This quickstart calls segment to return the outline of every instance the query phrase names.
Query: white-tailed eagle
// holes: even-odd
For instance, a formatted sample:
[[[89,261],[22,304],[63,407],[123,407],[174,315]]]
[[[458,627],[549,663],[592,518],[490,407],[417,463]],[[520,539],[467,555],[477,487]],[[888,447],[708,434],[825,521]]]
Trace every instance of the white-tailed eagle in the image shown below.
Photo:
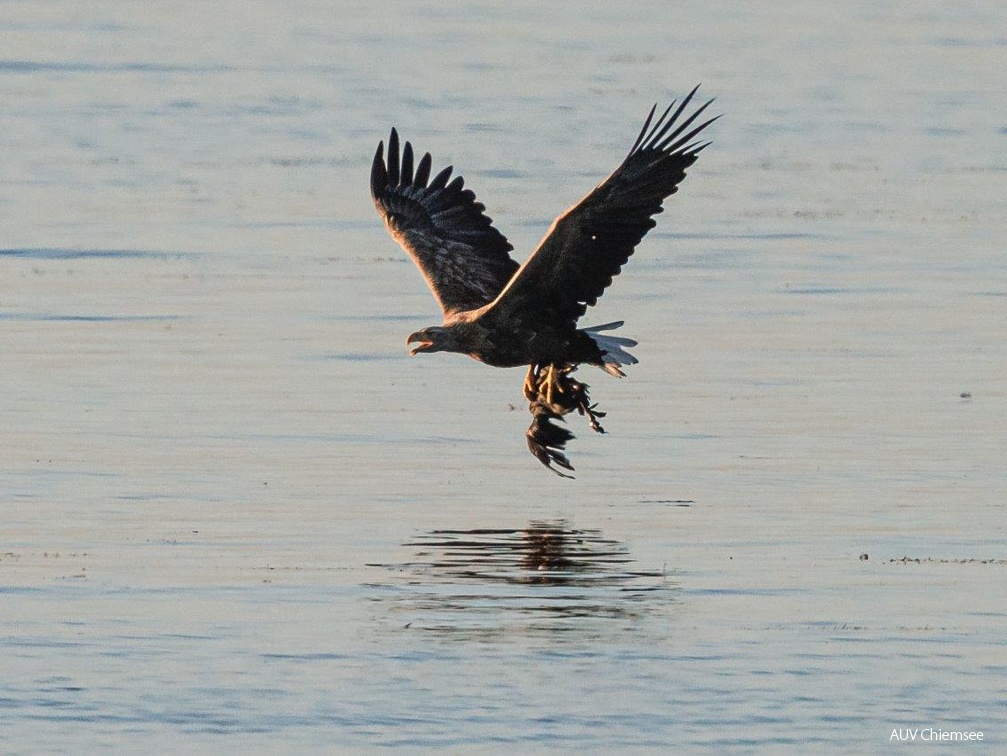
[[[395,128],[390,132],[386,161],[384,143],[379,143],[372,165],[370,184],[372,198],[390,234],[414,260],[443,311],[443,325],[428,327],[409,335],[410,354],[441,351],[460,352],[495,367],[529,366],[524,388],[534,420],[527,434],[529,448],[541,462],[562,476],[551,464],[574,470],[563,452],[573,433],[551,422],[575,410],[588,417],[593,429],[602,433],[598,412],[588,398],[587,387],[570,376],[579,364],[592,364],[615,376],[623,376],[621,367],[638,362],[625,348],[637,345],[634,340],[602,333],[622,326],[622,321],[580,329],[576,321],[595,304],[647,232],[656,225],[655,217],[708,143],[696,138],[716,117],[697,123],[712,99],[682,118],[698,87],[679,103],[673,102],[655,121],[655,104],[623,163],[589,194],[557,218],[537,248],[520,267],[509,255],[513,248],[484,212],[485,208],[449,165],[431,178],[432,157],[427,152],[417,162],[408,140],[401,148]]]

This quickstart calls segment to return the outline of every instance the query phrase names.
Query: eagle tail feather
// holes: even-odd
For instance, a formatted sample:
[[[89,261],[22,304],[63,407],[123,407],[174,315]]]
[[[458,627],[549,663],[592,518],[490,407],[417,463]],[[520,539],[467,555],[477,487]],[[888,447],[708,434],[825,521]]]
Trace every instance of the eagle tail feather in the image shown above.
[[[623,347],[635,347],[638,342],[630,338],[611,335],[601,335],[601,331],[615,330],[625,324],[623,320],[590,327],[583,329],[585,333],[589,335],[602,352],[602,363],[600,367],[611,375],[624,378],[624,374],[620,368],[625,365],[637,364],[638,360]]]

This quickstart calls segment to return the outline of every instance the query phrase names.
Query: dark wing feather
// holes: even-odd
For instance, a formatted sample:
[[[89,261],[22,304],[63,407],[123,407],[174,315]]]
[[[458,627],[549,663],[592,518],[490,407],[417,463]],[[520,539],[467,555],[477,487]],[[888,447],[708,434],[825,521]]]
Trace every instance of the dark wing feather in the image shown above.
[[[449,182],[453,168],[447,167],[430,180],[431,156],[425,153],[414,168],[413,146],[406,141],[400,159],[398,133],[392,128],[388,143],[388,161],[384,160],[384,143],[379,143],[372,166],[370,186],[373,200],[391,235],[407,252],[418,266],[446,316],[456,312],[478,308],[492,301],[501,291],[519,266],[508,254],[514,248],[501,233],[495,229],[471,190],[465,189],[462,177],[458,176]]]
[[[486,314],[507,319],[538,319],[575,321],[599,298],[647,232],[657,224],[653,216],[661,212],[663,200],[674,193],[700,151],[710,143],[696,142],[696,136],[716,118],[694,125],[700,115],[713,101],[707,102],[681,122],[680,117],[696,92],[697,87],[675,108],[675,102],[653,123],[656,107],[652,109],[636,141],[623,163],[599,186],[555,221],[550,231]]]

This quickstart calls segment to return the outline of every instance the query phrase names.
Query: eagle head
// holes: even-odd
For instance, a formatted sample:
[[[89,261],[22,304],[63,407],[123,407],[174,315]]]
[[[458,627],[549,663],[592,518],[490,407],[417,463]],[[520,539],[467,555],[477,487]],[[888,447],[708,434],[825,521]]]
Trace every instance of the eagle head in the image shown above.
[[[453,351],[455,344],[454,334],[447,328],[439,326],[433,326],[413,333],[407,338],[407,345],[418,342],[409,352],[412,357],[421,352]]]

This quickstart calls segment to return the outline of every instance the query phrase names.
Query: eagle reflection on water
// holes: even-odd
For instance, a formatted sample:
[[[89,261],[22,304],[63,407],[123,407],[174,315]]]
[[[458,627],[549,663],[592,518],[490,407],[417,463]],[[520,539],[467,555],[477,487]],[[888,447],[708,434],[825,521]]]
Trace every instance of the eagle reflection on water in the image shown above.
[[[397,577],[378,600],[394,599],[394,607],[413,615],[407,625],[447,633],[453,637],[497,635],[516,630],[574,631],[600,628],[593,621],[635,620],[656,607],[668,604],[675,588],[664,571],[637,570],[625,544],[603,536],[598,530],[573,528],[564,520],[548,522],[534,521],[522,528],[504,529],[434,530],[403,544],[416,550],[413,560],[404,564],[374,565],[392,569]]]
[[[524,529],[437,530],[422,538],[405,545],[434,550],[421,552],[435,556],[430,567],[445,575],[516,584],[568,585],[603,580],[626,574],[619,568],[633,561],[623,544],[602,537],[598,531],[571,529],[563,522],[532,522]]]

